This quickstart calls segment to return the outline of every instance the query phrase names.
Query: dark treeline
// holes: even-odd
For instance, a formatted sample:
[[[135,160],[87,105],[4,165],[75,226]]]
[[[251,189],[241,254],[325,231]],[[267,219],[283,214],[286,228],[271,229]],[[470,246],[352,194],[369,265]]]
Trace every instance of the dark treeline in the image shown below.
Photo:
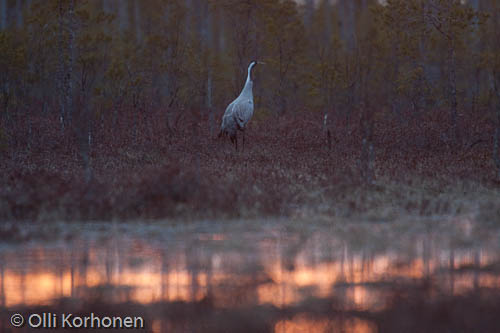
[[[61,128],[70,124],[78,113],[85,113],[86,131],[91,131],[105,114],[111,116],[115,126],[126,109],[134,109],[139,118],[152,110],[161,109],[170,129],[174,130],[176,113],[184,109],[196,109],[210,116],[211,134],[217,126],[214,111],[218,114],[240,90],[249,61],[255,58],[269,63],[257,77],[258,114],[263,117],[318,110],[348,117],[357,108],[380,114],[393,113],[409,118],[418,117],[425,112],[449,112],[450,138],[459,138],[457,123],[462,112],[477,117],[492,117],[498,98],[500,58],[500,5],[494,0],[457,1],[433,0],[389,1],[384,6],[373,0],[345,1],[307,1],[297,4],[293,1],[265,0],[235,1],[178,0],[118,1],[106,0],[76,1],[72,0],[28,1],[1,1],[0,23],[2,146],[12,145],[12,133],[8,133],[9,121],[18,116],[57,114]],[[29,135],[29,128],[15,130],[25,132]]]
[[[375,0],[300,1],[266,0],[86,0],[0,0],[0,153],[15,164],[34,152],[60,151],[62,155],[76,158],[84,165],[87,180],[92,177],[92,161],[100,145],[136,146],[161,140],[169,147],[171,138],[181,136],[198,154],[194,161],[199,164],[203,138],[215,137],[223,110],[241,90],[249,61],[256,59],[267,63],[256,70],[254,92],[256,108],[253,123],[282,123],[300,116],[305,118],[289,131],[309,132],[311,139],[318,132],[323,145],[330,147],[355,137],[362,176],[372,182],[375,176],[374,165],[384,144],[398,144],[403,151],[408,143],[460,153],[487,146],[490,172],[495,168],[500,176],[500,3],[495,0],[387,0],[382,3]],[[426,140],[430,129],[435,140]]]

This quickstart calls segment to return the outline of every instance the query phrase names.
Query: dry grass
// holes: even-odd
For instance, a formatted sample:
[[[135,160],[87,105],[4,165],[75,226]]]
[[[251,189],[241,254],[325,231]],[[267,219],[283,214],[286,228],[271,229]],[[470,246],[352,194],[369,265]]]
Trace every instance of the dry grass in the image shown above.
[[[416,123],[401,123],[389,117],[377,121],[374,140],[375,152],[375,182],[369,185],[362,180],[359,165],[361,146],[357,120],[353,118],[349,127],[340,119],[332,121],[333,146],[328,150],[321,132],[321,115],[308,113],[276,119],[254,120],[247,132],[247,144],[245,151],[236,153],[229,142],[210,138],[208,120],[203,118],[194,123],[189,118],[173,132],[166,131],[160,111],[141,121],[136,137],[125,120],[114,129],[105,119],[94,131],[91,159],[93,178],[89,183],[85,182],[76,136],[70,131],[61,135],[55,119],[40,118],[33,121],[33,135],[27,138],[19,128],[8,133],[11,144],[2,153],[0,184],[0,220],[100,220],[153,219],[171,217],[190,219],[207,218],[311,217],[332,216],[378,220],[396,219],[405,216],[432,216],[474,214],[487,221],[495,220],[500,210],[500,189],[490,157],[490,129],[487,124],[463,127],[461,142],[453,145],[442,135],[447,131],[443,121],[429,116]],[[480,137],[486,141],[469,150],[468,145]]]

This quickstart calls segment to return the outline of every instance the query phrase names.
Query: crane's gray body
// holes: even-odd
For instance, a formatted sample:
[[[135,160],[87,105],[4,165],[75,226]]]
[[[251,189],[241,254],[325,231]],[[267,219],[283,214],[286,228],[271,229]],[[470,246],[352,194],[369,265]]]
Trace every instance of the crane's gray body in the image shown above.
[[[223,116],[219,137],[223,135],[228,135],[233,143],[235,143],[237,150],[237,131],[240,130],[243,132],[243,146],[244,144],[244,131],[247,124],[253,116],[254,109],[253,94],[252,90],[253,86],[253,82],[251,79],[251,70],[256,64],[256,62],[252,62],[249,66],[247,79],[243,88],[239,96],[232,102],[227,107]]]

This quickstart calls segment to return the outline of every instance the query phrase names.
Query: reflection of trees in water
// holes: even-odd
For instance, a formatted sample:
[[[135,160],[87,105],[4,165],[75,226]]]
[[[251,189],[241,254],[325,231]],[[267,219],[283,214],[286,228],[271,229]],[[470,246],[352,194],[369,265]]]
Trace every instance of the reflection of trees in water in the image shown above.
[[[431,259],[431,250],[432,246],[431,244],[432,240],[431,237],[424,237],[422,241],[422,258],[424,269],[424,277],[428,277],[430,275],[431,267],[430,269]]]
[[[493,290],[489,289],[475,290],[456,296],[450,295],[447,291],[428,284],[405,289],[404,293],[394,298],[387,308],[378,313],[371,315],[380,332],[491,332],[500,332],[500,322],[497,317],[500,310],[500,294],[498,289]]]
[[[387,307],[380,311],[345,310],[339,300],[333,296],[324,298],[312,297],[298,303],[278,307],[267,304],[247,304],[243,306],[220,307],[207,298],[195,301],[157,302],[153,304],[140,304],[131,302],[119,303],[109,303],[104,299],[96,299],[91,302],[84,302],[78,309],[71,304],[57,301],[54,306],[42,308],[45,312],[58,313],[72,311],[76,313],[101,313],[109,315],[139,315],[144,317],[150,330],[152,322],[161,322],[155,328],[155,332],[217,332],[226,331],[249,332],[273,332],[277,325],[286,333],[285,327],[298,327],[307,331],[316,328],[323,328],[328,331],[361,332],[361,327],[364,332],[431,332],[456,331],[499,332],[500,323],[497,319],[500,308],[500,291],[482,290],[458,296],[448,295],[445,290],[439,288],[431,281],[418,281],[393,290],[393,296]],[[5,313],[0,315],[0,327],[7,327],[8,318]],[[22,308],[21,312],[26,313],[40,311],[40,308]],[[277,323],[289,323],[285,325]]]
[[[479,287],[479,272],[477,269],[473,271],[474,276],[473,281],[473,285],[474,291],[477,291]],[[480,253],[478,249],[477,248],[474,252],[474,266],[476,267],[480,267]]]
[[[454,294],[455,284],[455,274],[454,276],[455,270],[455,256],[454,249],[452,248],[450,249],[449,260],[449,277],[450,283],[449,281],[450,293],[453,294]]]
[[[299,234],[279,230],[265,236],[252,234],[236,239],[229,236],[196,238],[180,242],[152,243],[145,240],[133,241],[116,237],[101,243],[79,242],[68,248],[52,249],[33,249],[25,265],[17,265],[18,257],[2,254],[0,258],[0,300],[2,309],[9,305],[5,292],[5,282],[9,275],[16,278],[17,296],[26,309],[36,307],[32,283],[50,277],[53,301],[51,311],[64,311],[57,305],[69,296],[79,312],[93,311],[97,303],[104,313],[137,310],[146,314],[149,322],[156,319],[155,331],[220,331],[244,327],[249,331],[272,331],[277,327],[284,331],[293,326],[347,331],[362,327],[368,332],[375,326],[380,331],[402,329],[403,322],[383,323],[393,316],[402,316],[409,323],[424,330],[431,327],[431,320],[439,320],[454,327],[465,317],[465,306],[485,306],[487,312],[497,309],[498,303],[490,298],[500,288],[500,266],[497,248],[477,247],[463,248],[450,242],[443,242],[439,234],[430,232],[398,240],[403,246],[396,248],[375,243],[360,236],[320,232],[306,232]],[[473,323],[478,315],[472,310],[470,316]],[[479,327],[497,327],[492,322]],[[412,307],[417,309],[416,315],[411,315]],[[39,299],[41,305],[49,299]]]
[[[5,279],[4,264],[4,260],[3,256],[0,256],[0,279],[1,277],[0,286],[0,305],[1,307],[5,307],[6,306],[5,293]]]

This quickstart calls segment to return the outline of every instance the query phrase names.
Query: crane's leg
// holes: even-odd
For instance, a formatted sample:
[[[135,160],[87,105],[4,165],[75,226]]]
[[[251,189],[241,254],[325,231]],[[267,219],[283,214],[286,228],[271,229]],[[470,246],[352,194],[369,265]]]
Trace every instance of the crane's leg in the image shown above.
[[[242,151],[244,151],[245,139],[245,129],[242,129],[243,135],[243,146]]]

